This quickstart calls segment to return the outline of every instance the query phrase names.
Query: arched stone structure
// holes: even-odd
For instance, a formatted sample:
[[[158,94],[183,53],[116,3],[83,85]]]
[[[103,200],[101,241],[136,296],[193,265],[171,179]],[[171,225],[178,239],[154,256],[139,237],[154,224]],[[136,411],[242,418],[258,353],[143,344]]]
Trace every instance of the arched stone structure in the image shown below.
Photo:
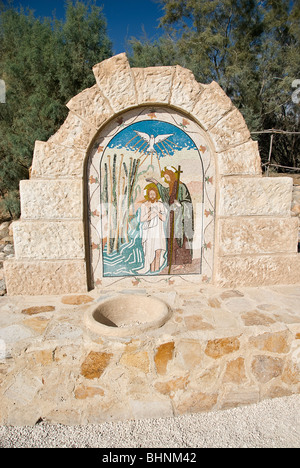
[[[107,277],[93,267],[93,250],[100,249],[101,239],[97,243],[93,239],[91,218],[93,214],[90,183],[97,172],[89,172],[94,160],[101,164],[101,138],[109,136],[109,131],[146,109],[147,113],[164,112],[177,117],[177,126],[180,119],[184,131],[184,121],[195,127],[205,142],[202,146],[209,149],[210,172],[202,175],[204,184],[210,184],[212,207],[203,207],[202,218],[211,217],[214,228],[208,240],[201,238],[201,250],[211,252],[205,273],[184,277],[171,275],[156,277],[131,276],[117,279],[119,285],[146,285],[164,278],[164,284],[186,282],[199,283],[204,281],[225,286],[300,283],[297,249],[297,220],[290,217],[292,190],[292,178],[262,178],[257,142],[252,141],[245,120],[216,82],[206,85],[197,83],[192,72],[179,66],[169,67],[131,68],[125,54],[120,54],[93,67],[96,84],[73,98],[68,104],[69,114],[61,128],[46,142],[36,141],[31,178],[20,183],[22,219],[14,224],[15,259],[5,262],[5,276],[9,294],[58,294],[85,291],[90,288],[114,284],[117,278]],[[203,157],[205,171],[209,167],[204,152]]]

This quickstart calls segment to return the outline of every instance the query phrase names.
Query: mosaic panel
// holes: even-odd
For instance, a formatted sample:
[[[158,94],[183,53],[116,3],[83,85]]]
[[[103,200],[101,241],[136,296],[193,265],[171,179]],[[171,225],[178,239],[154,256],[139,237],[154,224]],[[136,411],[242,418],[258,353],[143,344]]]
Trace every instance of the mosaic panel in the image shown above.
[[[90,153],[87,170],[88,184],[90,259],[93,286],[101,285],[103,278],[134,277],[137,282],[176,275],[187,278],[192,275],[202,275],[202,282],[211,282],[213,266],[215,191],[215,176],[214,159],[205,132],[189,118],[168,108],[156,107],[144,107],[127,112],[111,121],[100,133]]]

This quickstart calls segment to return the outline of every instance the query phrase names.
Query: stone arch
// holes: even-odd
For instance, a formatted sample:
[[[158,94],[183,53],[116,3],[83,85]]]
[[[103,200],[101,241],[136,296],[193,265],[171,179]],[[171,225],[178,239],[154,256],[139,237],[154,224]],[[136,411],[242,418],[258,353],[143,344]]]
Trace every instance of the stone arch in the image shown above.
[[[90,287],[88,254],[90,247],[85,227],[87,217],[85,173],[89,156],[98,135],[111,121],[124,113],[141,106],[163,106],[174,109],[199,125],[210,143],[215,165],[216,204],[214,213],[215,231],[214,244],[213,275],[210,280],[214,283],[226,285],[295,282],[295,269],[299,262],[296,252],[296,222],[290,218],[290,208],[292,181],[286,178],[271,179],[262,178],[258,145],[252,139],[243,117],[216,82],[206,85],[197,83],[191,71],[178,66],[169,67],[131,68],[125,54],[120,54],[96,65],[93,70],[97,84],[73,97],[68,104],[69,113],[63,125],[47,142],[37,141],[35,145],[31,178],[20,183],[22,220],[14,224],[15,259],[4,264],[8,294],[56,294],[83,291]],[[271,248],[251,234],[258,228],[267,233],[268,238],[275,236]],[[283,233],[283,225],[289,236],[287,241]],[[283,237],[286,247],[282,247]]]

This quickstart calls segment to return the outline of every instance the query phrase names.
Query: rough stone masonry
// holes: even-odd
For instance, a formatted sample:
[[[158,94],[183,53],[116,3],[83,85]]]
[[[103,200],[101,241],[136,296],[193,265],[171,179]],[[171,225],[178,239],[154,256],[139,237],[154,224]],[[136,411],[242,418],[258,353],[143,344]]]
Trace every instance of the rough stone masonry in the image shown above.
[[[203,221],[212,220],[214,227],[209,240],[202,243],[202,253],[211,253],[211,274],[200,274],[190,280],[229,287],[286,284],[300,283],[300,258],[297,252],[298,232],[298,218],[291,216],[293,180],[287,177],[269,178],[262,176],[257,142],[252,140],[244,119],[217,83],[205,85],[196,82],[192,72],[179,66],[142,68],[131,68],[125,54],[120,54],[98,64],[93,68],[96,84],[73,98],[68,104],[69,114],[61,128],[46,142],[37,141],[35,145],[31,178],[20,183],[21,219],[13,225],[15,257],[4,262],[6,287],[9,295],[39,295],[76,293],[110,285],[115,279],[99,276],[94,280],[90,257],[105,242],[98,227],[98,244],[91,239],[92,228],[88,210],[89,182],[86,169],[93,163],[94,143],[99,136],[108,134],[117,121],[120,130],[124,113],[141,111],[147,105],[154,109],[148,114],[156,117],[161,106],[177,115],[187,133],[189,125],[195,125],[205,140],[209,149],[214,173],[203,179],[204,186],[215,189],[210,208],[203,211]],[[155,282],[158,278],[147,278],[140,276],[135,282],[137,286],[145,287],[149,282]],[[133,278],[124,277],[116,286],[124,288],[132,285]],[[186,283],[178,274],[174,280],[174,286]],[[96,154],[100,159],[102,150],[100,145]],[[167,277],[165,283],[169,288],[169,282]],[[98,216],[96,209],[92,215]]]

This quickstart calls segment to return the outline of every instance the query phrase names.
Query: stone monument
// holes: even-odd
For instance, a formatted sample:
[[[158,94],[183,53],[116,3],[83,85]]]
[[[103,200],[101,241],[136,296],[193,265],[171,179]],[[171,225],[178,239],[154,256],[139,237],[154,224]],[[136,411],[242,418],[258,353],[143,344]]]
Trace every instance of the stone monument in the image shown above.
[[[178,66],[142,68],[131,68],[124,53],[97,64],[93,69],[97,84],[72,98],[68,105],[69,113],[63,125],[47,142],[36,141],[34,152],[31,178],[20,182],[21,219],[13,225],[15,257],[4,264],[8,295],[49,295],[85,292],[92,289],[115,285],[122,288],[159,283],[160,287],[181,284],[210,283],[227,287],[300,283],[300,257],[297,253],[298,219],[291,217],[292,179],[283,177],[273,178],[263,177],[257,142],[253,141],[243,117],[217,83],[198,84],[191,71]]]

